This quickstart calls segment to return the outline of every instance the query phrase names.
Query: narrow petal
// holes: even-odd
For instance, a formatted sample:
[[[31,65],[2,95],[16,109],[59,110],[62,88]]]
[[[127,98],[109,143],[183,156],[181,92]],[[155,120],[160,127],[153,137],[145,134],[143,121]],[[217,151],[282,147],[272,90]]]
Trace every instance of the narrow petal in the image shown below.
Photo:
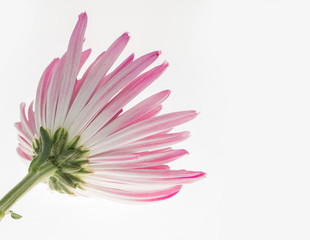
[[[166,90],[153,95],[133,107],[122,114],[116,119],[107,126],[105,127],[93,137],[84,143],[85,146],[88,147],[92,146],[97,143],[103,139],[107,136],[124,128],[130,125],[139,121],[143,116],[147,115],[155,109],[157,114],[157,109],[161,103],[169,97],[170,91]],[[144,120],[146,119],[141,119]]]
[[[186,131],[183,132],[175,133],[166,134],[168,133],[159,134],[155,134],[153,135],[128,144],[110,151],[114,153],[115,154],[130,153],[143,151],[157,149],[173,145],[174,144],[178,143],[185,140],[190,136],[190,132]]]
[[[146,68],[158,58],[159,52],[153,52],[137,59],[128,65],[114,77],[108,81],[105,81],[103,85],[99,86],[95,93],[84,108],[80,113],[75,119],[74,123],[71,125],[69,130],[73,137],[74,136],[80,134],[93,120],[97,115],[105,106],[112,97],[123,88],[132,80]]]
[[[76,99],[73,103],[68,113],[66,120],[65,126],[70,126],[74,121],[76,117],[85,105],[89,99],[96,88],[99,82],[106,74],[116,60],[124,49],[127,44],[129,40],[128,33],[124,34],[115,41],[104,54],[101,55],[94,66],[93,66],[85,79],[81,84],[80,90],[77,93]]]
[[[41,78],[37,88],[35,103],[35,116],[36,130],[38,133],[40,126],[42,126],[46,127],[46,123],[45,119],[46,113],[45,109],[46,105],[47,91],[52,75],[59,60],[58,58],[53,60],[45,70]]]
[[[20,147],[17,148],[17,154],[18,152],[19,156],[26,160],[31,161],[32,160],[31,156],[27,155],[25,152],[20,149]]]
[[[79,73],[81,69],[87,60],[91,53],[91,49],[86,49],[88,50],[83,51],[81,55],[81,58],[78,70]]]
[[[197,116],[197,113],[194,111],[181,111],[183,112],[178,112],[166,114],[159,116],[153,117],[149,119],[139,122],[117,132],[107,137],[101,142],[95,145],[91,149],[91,155],[121,147],[129,143],[151,135],[164,130],[169,129],[176,126],[191,120]]]
[[[65,117],[67,116],[69,104],[70,102],[80,64],[82,52],[82,49],[87,22],[87,17],[86,13],[79,14],[79,18],[71,37],[69,43],[67,53],[65,59],[64,66],[62,70],[62,75],[58,77],[62,79],[60,83],[59,95],[57,105],[54,127],[53,129],[57,128],[63,125]]]
[[[93,174],[93,176],[89,176],[89,179],[95,179],[99,180],[101,179],[111,181],[116,181],[124,183],[140,184],[144,184],[175,185],[191,183],[201,179],[205,177],[205,173],[201,172],[190,171],[182,170],[168,170],[146,169],[128,169],[126,170],[110,170],[98,171]]]
[[[91,162],[90,167],[91,169],[96,170],[119,169],[143,168],[156,166],[168,163],[173,161],[189,153],[187,151],[183,149],[178,150],[174,150],[170,149],[172,150],[167,150],[162,152],[160,151],[152,151],[150,152],[140,153],[138,157],[137,158],[129,159],[125,161],[123,159],[120,161],[116,161],[113,159],[112,161],[108,159],[105,161],[95,162]]]
[[[36,129],[35,114],[33,110],[33,101],[32,101],[28,108],[28,125],[31,131],[33,136],[37,133]]]
[[[28,139],[33,139],[34,135],[33,136],[33,132],[26,116],[25,109],[26,105],[25,103],[21,103],[20,106],[20,112],[21,124],[23,128],[25,131],[25,132],[28,137]]]
[[[164,188],[156,190],[147,190],[131,191],[120,189],[104,187],[100,185],[90,184],[89,183],[86,187],[88,192],[89,192],[93,195],[98,196],[117,201],[130,203],[133,202],[139,203],[140,202],[149,202],[162,200],[167,199],[173,196],[179,192],[182,186],[179,185],[166,188]]]
[[[80,80],[76,80],[72,96],[70,102],[70,111],[72,107],[72,103],[74,102],[78,92],[79,92],[81,88],[84,84],[85,81],[88,77],[90,73],[102,56],[105,52],[104,52],[100,54],[96,59],[88,68],[85,72]],[[68,118],[67,116],[65,123],[65,125]]]
[[[48,87],[46,95],[45,114],[45,123],[46,121],[45,127],[51,130],[53,130],[55,117],[56,113],[58,99],[59,93],[61,86],[61,78],[64,66],[65,66],[66,54],[66,52],[57,63],[51,77],[50,83]]]
[[[112,117],[141,92],[155,80],[164,72],[168,65],[166,62],[161,65],[156,67],[141,75],[132,81],[115,96],[96,117],[90,124],[86,129],[81,136],[83,142],[87,140],[95,134],[96,134],[98,130],[102,128]]]

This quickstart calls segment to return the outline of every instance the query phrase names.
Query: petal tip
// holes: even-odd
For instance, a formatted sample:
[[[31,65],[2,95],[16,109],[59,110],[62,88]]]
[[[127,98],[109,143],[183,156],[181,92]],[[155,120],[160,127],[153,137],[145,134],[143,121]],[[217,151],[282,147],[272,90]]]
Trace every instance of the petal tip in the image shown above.
[[[169,95],[171,94],[171,90],[168,89],[163,91],[166,95],[170,96]]]
[[[162,65],[166,68],[169,66],[169,63],[165,60]]]
[[[79,19],[84,19],[82,20],[87,19],[87,13],[85,12],[83,12],[79,14]]]
[[[193,114],[191,114],[195,117],[199,115],[200,113],[195,110],[192,110]]]
[[[182,155],[189,155],[189,152],[187,150],[183,149],[180,150],[180,151]]]
[[[126,32],[122,34],[121,37],[126,38],[130,39],[128,38],[130,38],[130,34],[127,32]]]

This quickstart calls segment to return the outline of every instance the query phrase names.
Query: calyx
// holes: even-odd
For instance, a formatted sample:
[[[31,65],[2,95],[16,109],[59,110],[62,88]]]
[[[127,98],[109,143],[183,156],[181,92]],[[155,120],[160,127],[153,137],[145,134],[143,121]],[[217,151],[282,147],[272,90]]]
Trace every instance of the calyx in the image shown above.
[[[91,173],[91,171],[88,167],[89,163],[87,156],[88,150],[83,149],[83,146],[79,146],[78,143],[80,138],[76,137],[73,141],[69,142],[68,139],[68,132],[63,128],[58,128],[53,135],[49,130],[42,127],[40,129],[40,138],[33,141],[33,159],[29,167],[28,171],[40,171],[40,167],[47,163],[52,163],[56,169],[55,173],[46,180],[50,188],[61,193],[74,194],[72,189],[78,188],[83,189],[83,184],[86,184],[82,179],[83,175]]]

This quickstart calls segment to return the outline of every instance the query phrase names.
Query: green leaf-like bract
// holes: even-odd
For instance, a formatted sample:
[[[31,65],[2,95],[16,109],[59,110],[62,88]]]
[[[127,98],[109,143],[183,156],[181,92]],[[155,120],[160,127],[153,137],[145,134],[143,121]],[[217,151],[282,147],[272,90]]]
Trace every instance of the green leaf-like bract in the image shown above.
[[[33,141],[33,147],[34,151],[33,158],[29,168],[29,172],[38,170],[42,164],[48,161],[54,164],[57,168],[57,170],[53,176],[49,177],[48,184],[51,189],[62,193],[73,194],[72,190],[76,188],[83,189],[82,185],[86,183],[82,178],[87,174],[93,172],[88,168],[89,164],[87,156],[88,151],[78,144],[80,137],[78,136],[71,142],[68,141],[68,132],[63,128],[58,128],[53,135],[48,132],[50,131],[40,127],[40,138]]]

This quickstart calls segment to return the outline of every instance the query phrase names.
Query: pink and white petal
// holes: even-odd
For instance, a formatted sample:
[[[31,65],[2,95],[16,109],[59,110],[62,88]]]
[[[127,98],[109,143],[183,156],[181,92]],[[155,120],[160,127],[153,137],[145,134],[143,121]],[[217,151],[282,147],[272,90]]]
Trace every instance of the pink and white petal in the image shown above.
[[[46,126],[45,119],[45,106],[47,91],[51,78],[52,74],[59,59],[54,59],[45,70],[42,76],[38,85],[36,93],[35,106],[35,116],[36,130],[38,133],[40,126]]]
[[[88,73],[86,78],[81,82],[81,86],[74,100],[66,118],[65,127],[71,126],[90,98],[97,87],[100,81],[106,74],[116,60],[122,52],[127,44],[129,40],[129,36],[126,32],[116,40],[109,48],[105,53],[100,55],[99,60],[98,58],[93,66]]]
[[[113,188],[103,187],[99,185],[91,184],[87,184],[86,187],[87,191],[91,193],[90,195],[93,196],[93,195],[103,197],[108,199],[115,200],[122,202],[134,202],[138,203],[149,202],[157,201],[167,199],[173,196],[179,192],[182,186],[179,185],[157,190],[148,190],[130,191],[119,189]]]
[[[72,125],[69,130],[72,135],[77,135],[82,133],[83,131],[93,120],[97,115],[105,106],[112,97],[123,88],[134,78],[139,74],[152,63],[158,58],[159,52],[152,52],[154,53],[147,54],[137,59],[129,64],[114,77],[108,81],[106,81],[101,85],[97,88],[95,93],[84,108],[80,113],[76,120]]]
[[[23,128],[27,134],[27,136],[30,138],[28,139],[33,139],[34,135],[30,125],[27,119],[25,111],[26,104],[25,103],[21,103],[20,106],[20,114],[21,124]]]
[[[159,166],[154,166],[145,168],[143,169],[157,170],[168,170],[171,168],[167,165],[157,165]]]
[[[43,73],[39,83],[38,85],[35,102],[35,119],[37,132],[39,130],[40,126],[46,126],[45,121],[43,121],[42,120],[43,115],[45,120],[45,109],[43,109],[46,98],[47,89],[49,85],[50,80],[55,67],[56,66],[59,59],[57,58],[52,61],[47,67]]]
[[[173,149],[162,152],[163,151],[155,151],[142,153],[141,152],[139,157],[135,159],[124,161],[105,161],[93,163],[90,163],[90,168],[95,171],[99,170],[114,169],[125,169],[140,168],[144,168],[156,166],[168,163],[173,161],[189,153],[186,150],[182,149],[176,150],[171,150]]]
[[[165,62],[163,64],[152,69],[139,76],[131,82],[116,95],[95,118],[84,131],[81,137],[81,141],[85,142],[91,137],[100,129],[119,111],[133,99],[148,86],[162,74],[169,65]]]
[[[75,99],[76,96],[79,91],[80,88],[82,84],[80,83],[83,82],[76,79],[74,86],[74,87],[71,98],[69,106],[69,110],[71,108],[72,104]],[[80,64],[78,72],[80,72],[80,68],[81,69],[88,58],[91,52],[91,49],[89,49],[84,51],[83,50],[80,62]]]
[[[13,125],[15,126],[17,130],[19,135],[25,139],[29,144],[31,144],[33,139],[30,136],[24,128],[21,122],[17,122]]]
[[[23,152],[29,156],[33,155],[32,154],[32,151],[28,148],[23,145],[24,144],[18,143],[18,146]]]
[[[109,150],[111,151],[115,154],[128,153],[144,151],[148,150],[148,151],[164,147],[170,146],[177,143],[181,142],[188,138],[190,136],[190,132],[186,131],[183,132],[166,134],[167,133],[156,134],[149,137],[145,138],[139,140],[123,146],[120,148],[113,150]]]
[[[157,108],[151,109],[149,111],[142,115],[134,121],[131,123],[134,124],[140,122],[153,117],[159,114],[159,113],[162,109],[163,108],[162,105],[158,105],[160,106],[155,107]]]
[[[97,105],[98,100],[102,100],[102,98],[109,100],[114,94],[118,92],[150,65],[156,60],[160,53],[160,52],[156,51],[145,55],[133,61],[133,54],[126,60],[121,64],[121,67],[119,67],[114,71],[106,77],[102,79],[100,86],[96,90],[95,94],[91,100],[88,104],[92,106],[92,104]],[[109,92],[109,97],[107,98],[106,96]],[[127,65],[122,65],[125,63]]]
[[[85,72],[80,80],[76,80],[74,88],[70,102],[70,111],[72,107],[72,103],[73,103],[77,95],[77,94],[80,90],[80,89],[83,85],[85,81],[88,77],[88,76],[99,60],[103,55],[106,52],[104,52],[100,54],[96,59],[88,68]],[[67,115],[64,125],[65,124],[66,124],[68,117]]]
[[[125,112],[107,126],[102,129],[93,137],[84,143],[85,147],[90,147],[97,143],[103,139],[107,136],[120,130],[134,123],[139,121],[143,116],[148,115],[154,110],[158,111],[156,108],[160,107],[159,105],[165,100],[166,100],[170,93],[170,91],[166,90],[153,95],[150,97],[144,100]]]
[[[197,172],[193,171],[181,170],[168,170],[146,169],[130,169],[126,170],[112,170],[96,171],[91,175],[86,178],[90,179],[114,181],[120,182],[126,184],[126,183],[137,184],[142,184],[176,185],[192,183],[205,177],[205,173],[199,171]]]
[[[20,149],[22,148],[18,147],[17,150],[18,155],[24,159],[24,160],[31,161],[32,159],[32,157],[31,156],[27,154],[22,150]]]
[[[66,52],[57,63],[51,77],[50,83],[48,87],[46,95],[45,112],[45,118],[46,126],[43,126],[53,131],[56,112],[59,93],[61,86],[61,78],[64,66],[65,66],[66,54]]]
[[[67,53],[65,59],[64,66],[62,70],[62,75],[58,77],[62,78],[61,79],[59,93],[56,111],[54,127],[53,129],[57,129],[59,127],[63,126],[64,120],[67,115],[70,102],[74,87],[76,78],[78,73],[82,53],[82,49],[87,22],[87,17],[86,13],[81,13],[79,17],[78,21],[71,36],[68,47]]]
[[[130,63],[132,62],[134,58],[134,54],[132,54],[127,58],[115,69],[110,73],[102,78],[98,84],[94,92],[92,93],[90,98],[92,98],[97,90],[98,88],[99,90],[100,86],[106,84],[106,82],[108,82],[117,74],[123,69]],[[80,82],[79,83],[83,82],[88,77],[84,75]],[[83,84],[80,84],[77,86],[81,86]],[[97,58],[95,62],[99,60],[98,59]],[[99,58],[101,56],[97,57]],[[103,52],[102,55],[104,54]],[[87,71],[86,74],[87,76]]]
[[[24,138],[19,135],[18,136],[18,140],[19,144],[20,144],[25,148],[30,151],[31,154],[33,151],[32,145],[27,142]]]
[[[108,82],[118,74],[126,67],[131,63],[133,62],[134,58],[134,54],[132,54],[124,60],[120,65],[116,67],[113,71],[102,78],[99,83],[100,86],[107,83]]]
[[[99,154],[99,153],[111,150],[111,149],[115,149],[135,141],[157,133],[166,130],[194,119],[198,114],[194,111],[180,111],[182,112],[177,112],[165,114],[160,116],[153,117],[149,119],[136,123],[109,136],[100,142],[91,147],[91,155]]]
[[[32,101],[28,108],[28,124],[33,136],[36,135],[37,132],[36,129],[35,114],[33,110],[33,101]]]
[[[139,154],[124,154],[120,155],[116,155],[104,156],[97,155],[99,156],[90,157],[89,160],[90,164],[99,164],[104,162],[105,163],[112,163],[125,161],[137,159],[139,158]]]
[[[81,69],[87,60],[91,53],[91,49],[86,49],[88,50],[83,51],[81,55],[81,59],[79,64],[78,73],[79,73]]]
[[[131,54],[128,58],[123,61],[119,66],[110,73],[102,78],[99,83],[95,90],[92,94],[90,98],[92,98],[96,92],[100,87],[102,85],[106,84],[106,82],[108,82],[117,74],[123,69],[130,63],[132,62],[134,58],[134,54]],[[84,79],[84,75],[83,78],[78,82],[82,82]],[[81,85],[80,83],[79,86]]]

